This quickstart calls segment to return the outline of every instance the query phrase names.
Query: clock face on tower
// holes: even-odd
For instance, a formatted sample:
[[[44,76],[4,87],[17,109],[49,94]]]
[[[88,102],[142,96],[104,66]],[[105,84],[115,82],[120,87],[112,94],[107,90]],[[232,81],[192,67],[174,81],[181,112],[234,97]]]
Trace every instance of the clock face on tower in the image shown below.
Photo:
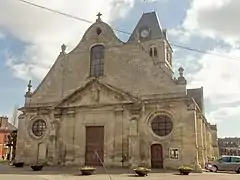
[[[147,27],[143,28],[141,28],[140,32],[139,30],[140,38],[143,38],[144,39],[149,37],[150,35],[150,29]]]
[[[145,38],[149,36],[149,30],[145,29],[143,29],[140,34],[142,38]]]

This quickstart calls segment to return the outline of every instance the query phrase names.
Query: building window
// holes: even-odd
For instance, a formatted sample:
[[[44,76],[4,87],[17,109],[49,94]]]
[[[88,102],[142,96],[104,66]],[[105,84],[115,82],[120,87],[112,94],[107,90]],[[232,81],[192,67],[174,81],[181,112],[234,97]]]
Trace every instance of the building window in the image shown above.
[[[171,148],[169,152],[170,154],[170,159],[179,159],[179,150],[176,148]]]
[[[96,30],[97,35],[100,35],[102,33],[102,29],[98,27]]]
[[[149,51],[149,55],[152,57],[158,57],[157,48],[155,47],[150,47]]]
[[[157,50],[156,46],[155,48],[154,46],[154,57],[158,57]]]
[[[7,144],[8,140],[8,136],[6,135],[4,135],[4,144]]]
[[[104,51],[105,49],[103,45],[97,45],[91,48],[91,58],[90,67],[91,65],[90,70],[90,76],[93,77],[99,77],[103,75],[104,67]]]
[[[173,128],[173,123],[170,117],[166,115],[158,115],[154,117],[151,123],[151,127],[154,133],[159,136],[166,136],[170,134],[172,132]]]
[[[153,57],[153,52],[152,48],[150,48],[149,53],[150,57]]]
[[[43,120],[38,120],[34,122],[32,126],[32,131],[35,136],[39,137],[43,136],[46,131],[46,122]]]

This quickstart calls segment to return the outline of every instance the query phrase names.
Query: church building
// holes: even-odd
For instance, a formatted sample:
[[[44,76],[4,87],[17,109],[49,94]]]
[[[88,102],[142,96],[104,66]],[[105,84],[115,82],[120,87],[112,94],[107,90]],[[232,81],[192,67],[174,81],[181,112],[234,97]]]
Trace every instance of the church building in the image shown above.
[[[174,169],[182,165],[188,165],[196,169],[201,169],[209,158],[218,156],[217,133],[217,127],[208,123],[204,114],[203,88],[191,89],[186,89],[187,81],[184,76],[184,67],[178,67],[179,74],[174,79],[173,68],[173,51],[167,37],[167,31],[161,28],[156,12],[143,13],[127,42],[121,41],[110,26],[102,21],[100,12],[96,21],[87,30],[79,43],[72,51],[66,52],[66,46],[62,44],[60,54],[50,70],[36,89],[31,93],[31,80],[25,95],[25,105],[19,109],[23,112],[19,117],[19,122],[16,157],[16,161],[22,161],[26,164],[43,163],[50,165],[58,165],[99,166],[103,165],[118,167],[129,167],[144,166],[152,168],[169,168]]]

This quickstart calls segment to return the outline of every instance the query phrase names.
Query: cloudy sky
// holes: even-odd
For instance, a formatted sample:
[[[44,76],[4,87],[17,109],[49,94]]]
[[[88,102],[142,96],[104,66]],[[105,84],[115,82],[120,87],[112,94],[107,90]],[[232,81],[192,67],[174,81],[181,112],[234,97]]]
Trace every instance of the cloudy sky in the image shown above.
[[[63,0],[48,1],[50,0],[28,0],[28,1],[78,17],[92,21],[96,20],[96,14],[100,11],[103,15],[102,19],[106,22],[110,23],[115,29],[120,29],[127,32],[131,32],[139,19],[142,13],[154,10],[157,11],[162,27],[168,29],[168,36],[172,45],[179,45],[207,52],[209,53],[202,53],[173,46],[174,53],[175,70],[181,65],[185,68],[189,88],[203,86],[204,88],[206,115],[211,123],[218,123],[219,136],[240,136],[240,72],[240,24],[237,17],[240,17],[240,0],[151,0],[147,3],[143,3],[143,0]],[[64,43],[68,46],[68,52],[79,42],[83,33],[91,24],[50,12],[42,9],[27,5],[17,0],[0,0],[0,82],[1,86],[0,91],[0,114],[11,116],[15,105],[21,106],[23,104],[26,87],[28,80],[32,78],[34,89],[36,87],[52,65],[59,53],[61,44]],[[129,36],[125,34],[118,34],[119,38],[126,40]]]

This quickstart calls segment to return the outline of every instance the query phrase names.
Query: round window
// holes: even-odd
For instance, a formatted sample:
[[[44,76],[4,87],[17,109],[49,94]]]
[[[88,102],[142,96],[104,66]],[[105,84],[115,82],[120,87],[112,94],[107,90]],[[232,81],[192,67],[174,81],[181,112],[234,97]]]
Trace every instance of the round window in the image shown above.
[[[102,29],[98,27],[96,30],[97,35],[100,35],[102,33]]]
[[[32,131],[35,136],[39,137],[43,136],[46,130],[46,122],[43,120],[37,120],[33,123],[32,127]]]
[[[170,134],[172,132],[173,128],[173,123],[170,117],[166,115],[158,115],[154,117],[151,123],[151,127],[154,133],[159,136],[166,136]]]

